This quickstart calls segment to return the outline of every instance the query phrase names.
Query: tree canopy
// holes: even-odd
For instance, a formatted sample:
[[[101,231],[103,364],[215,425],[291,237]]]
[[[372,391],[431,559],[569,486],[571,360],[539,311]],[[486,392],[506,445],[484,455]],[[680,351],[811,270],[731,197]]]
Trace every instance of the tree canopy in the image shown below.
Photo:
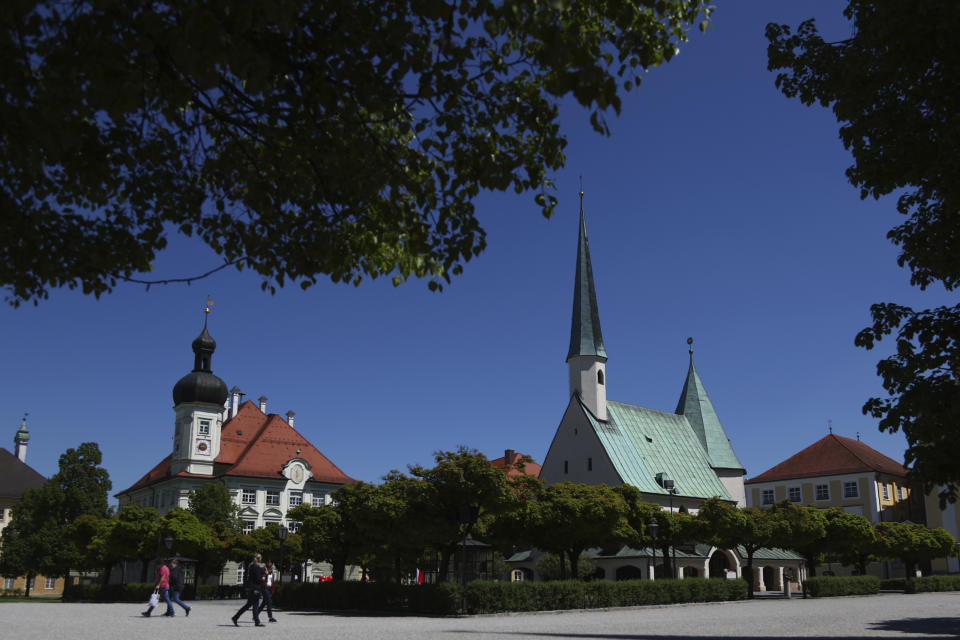
[[[849,0],[844,15],[852,21],[851,36],[839,41],[825,41],[813,20],[804,21],[795,31],[787,25],[767,24],[769,69],[778,71],[775,84],[786,96],[832,108],[840,125],[839,136],[855,160],[845,174],[864,198],[897,195],[897,209],[906,219],[888,232],[888,238],[901,248],[897,263],[910,269],[912,283],[922,288],[937,284],[953,291],[960,283],[960,148],[960,88],[955,81],[960,70],[960,51],[952,44],[960,23],[960,5],[952,0],[927,0],[905,3],[894,0]],[[871,307],[873,323],[858,334],[854,343],[870,350],[887,335],[895,334],[895,353],[881,361],[877,368],[888,396],[868,399],[863,412],[879,419],[881,430],[903,431],[909,444],[905,461],[928,491],[942,485],[941,499],[956,500],[960,471],[951,454],[960,442],[960,305],[920,310],[892,303],[878,303]]]
[[[705,30],[712,10],[703,0],[496,2],[489,0],[411,3],[388,0],[171,1],[160,3],[99,3],[86,0],[16,0],[0,6],[0,127],[0,281],[13,305],[46,298],[51,288],[66,286],[99,296],[123,280],[141,281],[172,233],[199,237],[221,257],[217,269],[228,265],[255,270],[270,291],[292,280],[305,288],[324,276],[345,282],[390,275],[396,285],[414,275],[438,289],[486,246],[473,202],[480,190],[531,192],[545,216],[554,208],[550,173],[564,165],[565,138],[559,127],[558,102],[568,96],[589,110],[593,129],[607,134],[606,114],[620,112],[622,96],[640,84],[642,71],[670,60],[695,24]]]

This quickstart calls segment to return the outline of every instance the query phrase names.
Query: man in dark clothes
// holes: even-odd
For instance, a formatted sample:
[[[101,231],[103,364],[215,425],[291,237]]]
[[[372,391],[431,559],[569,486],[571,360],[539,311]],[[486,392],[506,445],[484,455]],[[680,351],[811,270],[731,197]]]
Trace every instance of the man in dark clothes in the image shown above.
[[[270,622],[277,622],[273,615],[272,597],[275,592],[275,573],[272,561],[267,559],[266,566],[263,570],[263,600],[260,605],[260,613],[266,606],[268,613],[268,618]]]
[[[255,626],[261,627],[266,625],[260,622],[258,609],[259,601],[263,591],[263,579],[262,568],[260,565],[261,556],[258,552],[253,558],[253,560],[247,569],[245,584],[247,591],[247,602],[231,619],[234,625],[238,626],[238,619],[247,609],[252,609]]]
[[[183,603],[180,599],[180,593],[182,593],[184,588],[184,571],[177,558],[172,558],[170,565],[170,582],[171,602],[180,605],[185,611],[185,615],[189,616],[191,608]],[[172,605],[171,605],[165,615],[170,616],[175,615]]]

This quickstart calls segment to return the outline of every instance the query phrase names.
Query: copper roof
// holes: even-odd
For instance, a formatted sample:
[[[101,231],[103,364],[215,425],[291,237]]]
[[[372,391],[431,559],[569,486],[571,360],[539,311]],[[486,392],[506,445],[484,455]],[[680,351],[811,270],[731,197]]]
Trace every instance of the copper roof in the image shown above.
[[[220,454],[215,461],[214,477],[248,477],[281,478],[282,467],[292,458],[301,458],[309,464],[313,481],[335,484],[351,484],[356,481],[344,473],[285,420],[276,414],[264,414],[254,402],[246,401],[239,407],[236,415],[222,425]],[[170,478],[171,453],[130,487],[119,493],[123,494]],[[182,472],[176,477],[211,477]]]
[[[767,482],[810,477],[816,477],[867,472],[881,472],[899,476],[907,476],[908,470],[901,464],[860,441],[834,434],[830,434],[784,461],[755,477],[745,480],[745,484]]]

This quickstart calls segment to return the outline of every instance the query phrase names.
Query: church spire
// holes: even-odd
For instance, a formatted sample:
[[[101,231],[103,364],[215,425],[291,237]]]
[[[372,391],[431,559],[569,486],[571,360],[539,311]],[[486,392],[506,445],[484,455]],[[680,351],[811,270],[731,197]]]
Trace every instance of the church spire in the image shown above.
[[[583,208],[583,192],[580,190],[580,222],[578,244],[570,343],[566,361],[577,356],[593,356],[606,359],[607,355],[603,343],[597,303]]]
[[[583,209],[583,192],[580,190],[580,221],[570,343],[567,357],[570,394],[578,396],[586,408],[599,420],[607,421],[605,374],[605,364],[607,357],[602,337]]]
[[[16,432],[14,440],[15,448],[15,455],[21,462],[25,462],[27,445],[30,438],[26,420],[28,414],[25,413],[18,431]]]
[[[689,367],[687,377],[675,413],[685,416],[708,455],[711,465],[715,469],[722,469],[743,471],[742,465],[735,454],[723,427],[694,366],[692,342],[694,338],[688,338],[689,352]]]

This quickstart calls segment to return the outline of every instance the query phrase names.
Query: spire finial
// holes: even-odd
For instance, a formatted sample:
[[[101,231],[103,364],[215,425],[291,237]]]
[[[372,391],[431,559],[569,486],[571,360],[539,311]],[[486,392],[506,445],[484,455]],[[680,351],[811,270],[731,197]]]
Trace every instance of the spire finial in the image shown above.
[[[832,428],[832,419],[828,419],[828,428],[829,434],[832,434],[833,433]]]
[[[203,328],[206,329],[207,327],[207,318],[210,313],[214,304],[212,297],[208,294],[203,310],[204,318],[204,323]]]
[[[694,339],[693,337],[688,337],[686,341],[686,344],[687,342],[689,348],[688,349],[689,354],[692,356],[693,352],[693,348],[692,346]]]
[[[579,177],[579,187],[580,209],[582,214],[583,208],[583,199],[584,193],[582,183],[583,183],[582,176],[581,174]]]

